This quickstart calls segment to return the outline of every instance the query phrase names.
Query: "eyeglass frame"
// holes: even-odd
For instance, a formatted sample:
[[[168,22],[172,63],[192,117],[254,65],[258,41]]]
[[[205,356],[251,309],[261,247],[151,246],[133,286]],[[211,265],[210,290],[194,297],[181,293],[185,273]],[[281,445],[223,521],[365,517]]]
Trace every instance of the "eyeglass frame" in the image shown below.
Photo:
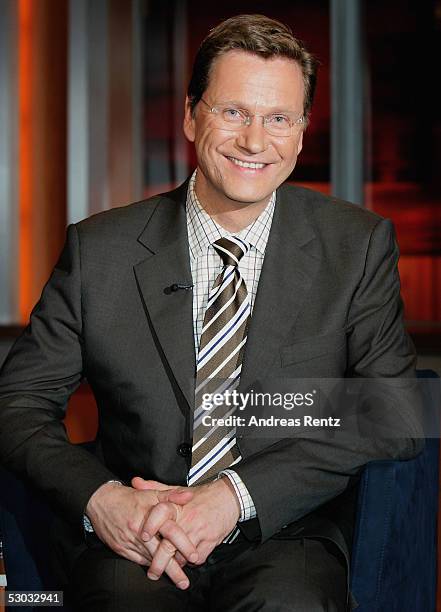
[[[251,120],[255,117],[262,117],[263,121],[262,126],[268,134],[278,137],[287,138],[293,136],[293,126],[306,125],[306,116],[302,113],[294,122],[289,116],[284,113],[270,113],[269,115],[253,114],[248,113],[245,109],[237,109],[238,111],[247,113],[245,119],[241,121],[239,125],[230,131],[234,131],[251,125]],[[290,126],[291,132],[289,135],[275,134],[268,131],[266,118],[272,115],[278,115],[276,114],[285,115],[294,123]],[[211,106],[202,96],[200,99],[208,108],[210,112],[215,115],[218,115],[220,111],[219,107],[224,105],[217,105]],[[226,108],[228,108],[228,103],[225,103]],[[232,103],[231,107],[235,107]]]

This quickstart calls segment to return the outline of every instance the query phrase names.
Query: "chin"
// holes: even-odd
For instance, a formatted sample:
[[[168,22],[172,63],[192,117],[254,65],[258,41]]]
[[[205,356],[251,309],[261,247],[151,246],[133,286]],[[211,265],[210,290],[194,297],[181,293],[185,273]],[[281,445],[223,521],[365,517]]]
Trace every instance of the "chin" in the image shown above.
[[[247,204],[251,204],[262,201],[267,197],[269,198],[270,194],[267,196],[258,194],[254,194],[234,192],[229,193],[227,192],[226,194],[229,199],[235,202],[241,203],[245,205]]]
[[[270,197],[273,191],[274,190],[268,191],[268,187],[264,190],[248,189],[244,188],[240,189],[225,189],[225,193],[231,200],[247,204],[258,202]]]

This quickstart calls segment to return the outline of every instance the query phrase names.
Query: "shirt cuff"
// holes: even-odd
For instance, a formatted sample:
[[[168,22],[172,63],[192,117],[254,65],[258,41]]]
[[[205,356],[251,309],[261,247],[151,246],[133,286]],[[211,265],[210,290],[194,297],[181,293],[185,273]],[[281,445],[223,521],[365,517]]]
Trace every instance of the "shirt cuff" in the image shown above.
[[[94,530],[90,521],[88,517],[84,513],[83,518],[83,527],[85,532],[90,533],[94,532]]]
[[[252,498],[246,486],[238,474],[233,470],[228,469],[220,471],[218,478],[224,475],[228,477],[233,486],[239,501],[240,507],[240,517],[238,522],[246,521],[255,518],[257,515],[256,509]]]

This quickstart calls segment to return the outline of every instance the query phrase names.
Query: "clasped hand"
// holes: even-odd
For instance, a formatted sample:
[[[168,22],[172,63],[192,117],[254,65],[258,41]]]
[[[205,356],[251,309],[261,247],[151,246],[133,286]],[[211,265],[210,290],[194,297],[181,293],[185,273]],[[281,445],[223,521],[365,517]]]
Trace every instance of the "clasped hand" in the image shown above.
[[[164,572],[181,589],[187,589],[190,583],[182,567],[187,563],[202,564],[215,547],[222,542],[235,526],[240,515],[240,505],[229,481],[225,477],[208,484],[192,487],[171,487],[156,481],[147,481],[136,476],[132,481],[132,487],[123,487],[110,483],[101,486],[90,499],[86,511],[99,538],[120,555],[141,565],[149,566],[148,577],[156,581]]]

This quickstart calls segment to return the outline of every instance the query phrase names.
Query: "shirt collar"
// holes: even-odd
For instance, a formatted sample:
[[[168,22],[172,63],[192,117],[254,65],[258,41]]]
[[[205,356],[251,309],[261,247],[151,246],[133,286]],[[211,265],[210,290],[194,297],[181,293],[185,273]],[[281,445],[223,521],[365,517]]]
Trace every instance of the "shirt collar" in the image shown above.
[[[197,170],[195,170],[190,179],[187,194],[186,206],[190,256],[194,259],[205,254],[211,244],[221,237],[228,237],[234,235],[249,243],[253,247],[263,255],[265,252],[274,211],[276,198],[276,191],[273,192],[268,204],[256,220],[239,232],[231,233],[216,223],[212,217],[204,210],[197,197],[195,190],[195,181]]]

